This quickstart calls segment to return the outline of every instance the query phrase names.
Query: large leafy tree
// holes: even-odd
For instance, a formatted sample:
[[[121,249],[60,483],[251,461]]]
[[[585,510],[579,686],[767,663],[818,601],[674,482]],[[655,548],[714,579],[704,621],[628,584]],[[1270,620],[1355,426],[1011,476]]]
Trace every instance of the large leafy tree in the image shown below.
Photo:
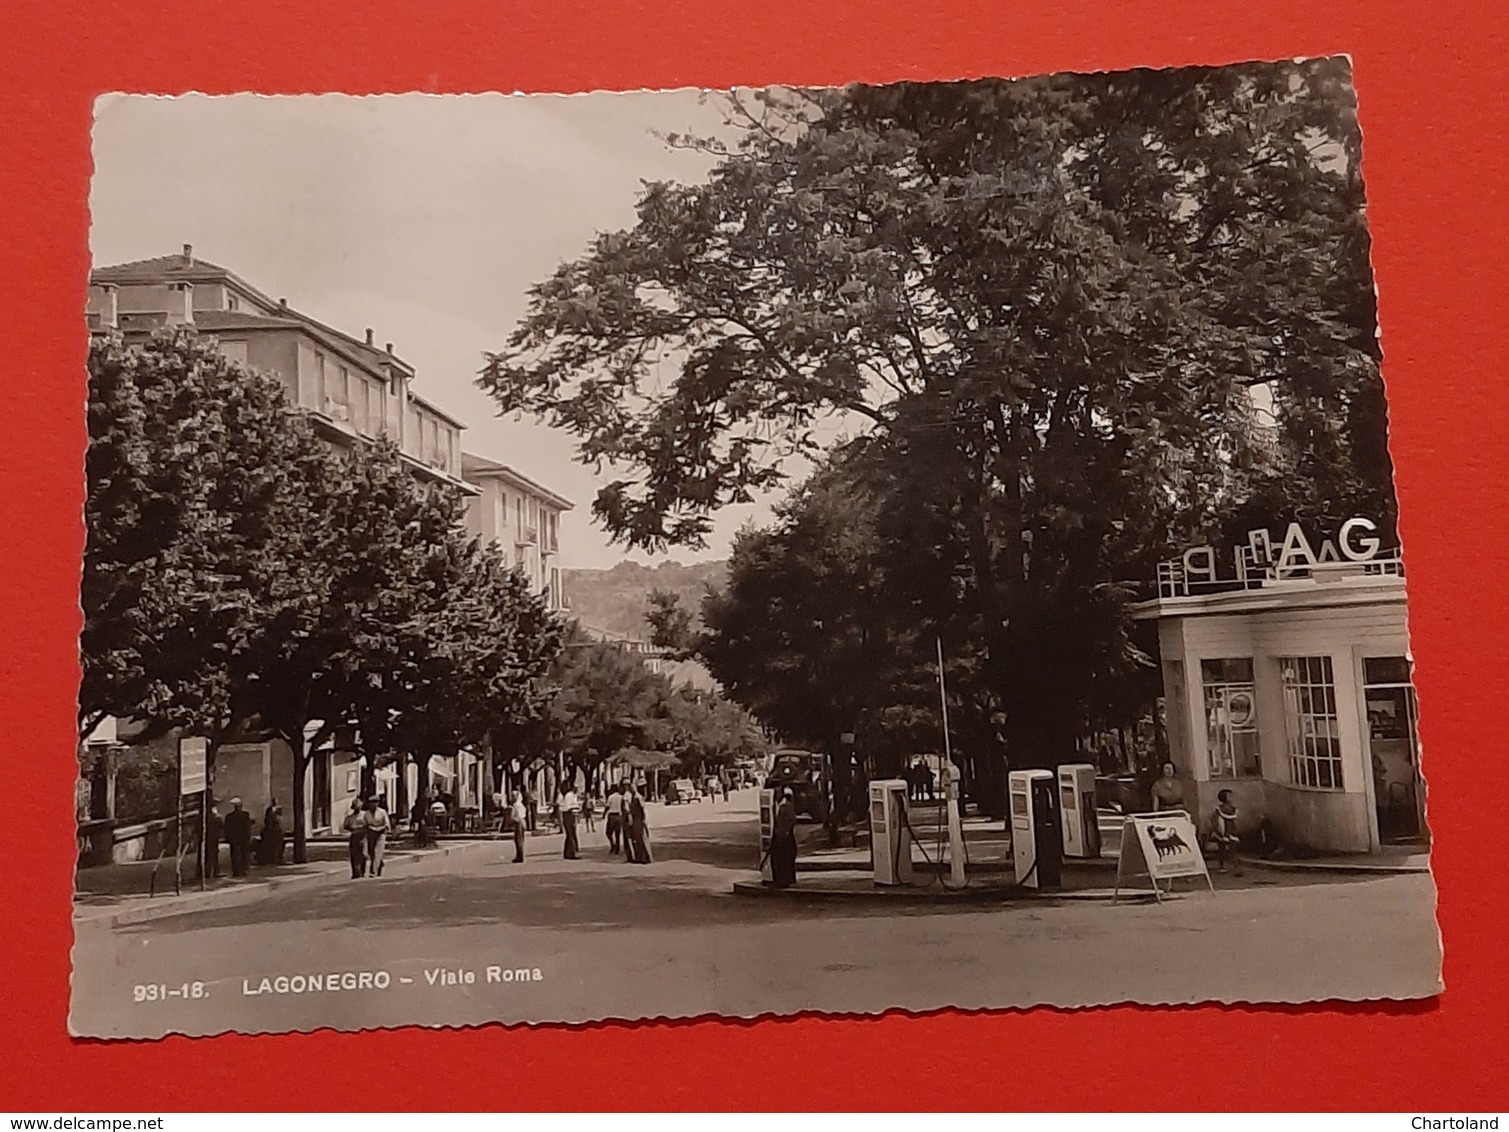
[[[582,769],[590,787],[602,766],[626,750],[657,750],[665,734],[660,707],[674,691],[669,680],[651,670],[642,659],[614,643],[593,640],[578,632],[567,642],[553,677],[554,691],[545,713],[545,724],[534,736],[534,757],[561,757],[568,766]]]
[[[861,476],[866,445],[852,444],[778,506],[776,523],[769,528],[744,530],[735,538],[725,587],[705,597],[697,619],[670,593],[653,594],[649,617],[657,642],[700,657],[726,693],[783,738],[827,753],[834,762],[835,809],[842,814],[855,807],[863,776],[850,758],[857,754],[883,774],[898,771],[908,753],[942,747],[936,676],[931,667],[934,643],[923,626],[895,606],[885,578],[878,533],[880,496]],[[853,746],[842,741],[845,732],[856,736]]]
[[[286,405],[279,383],[239,367],[190,330],[174,330],[129,348],[115,335],[91,343],[86,557],[79,727],[84,736],[107,714],[139,721],[139,739],[180,727],[217,740],[234,731],[272,732],[293,749],[294,860],[305,859],[304,790],[311,753],[342,729],[358,733],[368,758],[455,750],[540,711],[541,682],[560,648],[561,625],[520,575],[506,568],[496,550],[468,539],[460,524],[462,502],[451,487],[422,484],[387,441],[336,450]]]
[[[451,488],[420,483],[387,441],[329,453],[322,474],[305,478],[301,521],[281,528],[283,560],[303,564],[302,598],[243,653],[233,674],[237,715],[275,734],[292,748],[294,860],[305,860],[304,795],[312,753],[343,729],[365,728],[363,745],[386,750],[395,719],[414,720],[417,668],[429,657],[429,634],[455,594],[454,546],[462,503]]]
[[[815,426],[829,413],[864,422],[901,490],[888,539],[921,583],[916,614],[979,642],[980,677],[1015,762],[1059,760],[1098,689],[1136,663],[1123,612],[1128,588],[1168,546],[1244,507],[1262,485],[1283,487],[1277,507],[1342,497],[1391,509],[1353,108],[1344,60],[1236,68],[771,94],[732,107],[748,127],[703,185],[650,185],[633,230],[609,234],[534,289],[529,314],[480,379],[505,411],[526,410],[579,434],[581,458],[621,469],[593,505],[598,519],[632,546],[701,542],[716,509],[778,483],[792,453],[818,453]],[[1277,427],[1256,427],[1251,388],[1271,402]]]
[[[322,469],[326,451],[302,421],[289,417],[279,386],[248,373],[188,330],[163,331],[142,345],[129,347],[114,333],[92,339],[89,358],[86,542],[81,590],[84,619],[81,641],[80,735],[87,735],[106,715],[138,721],[143,739],[178,727],[217,737],[232,723],[232,683],[238,659],[304,596],[299,568],[284,555],[285,525],[298,522],[303,478]]]
[[[481,545],[453,527],[448,537],[433,545],[417,566],[421,574],[400,632],[370,641],[386,652],[380,660],[368,655],[362,667],[369,679],[353,681],[350,691],[364,749],[372,758],[413,755],[417,765],[419,795],[426,794],[430,754],[449,754],[468,746],[482,747],[538,718],[549,698],[547,679],[561,648],[564,626],[520,572],[509,569],[495,547]]]

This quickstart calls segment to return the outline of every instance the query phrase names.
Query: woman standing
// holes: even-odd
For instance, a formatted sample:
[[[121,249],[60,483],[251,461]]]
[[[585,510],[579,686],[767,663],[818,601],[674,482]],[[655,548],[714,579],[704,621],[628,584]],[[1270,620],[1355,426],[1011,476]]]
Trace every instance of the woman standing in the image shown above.
[[[1155,811],[1174,810],[1182,810],[1185,806],[1185,796],[1183,784],[1176,775],[1176,769],[1173,763],[1168,762],[1163,765],[1162,774],[1154,783],[1151,792]]]
[[[648,841],[648,831],[645,805],[636,785],[631,782],[628,807],[626,839],[628,859],[630,863],[648,864],[652,862]]]
[[[791,787],[786,787],[775,813],[769,852],[773,887],[786,889],[796,883],[796,868],[797,846],[795,831],[797,818],[794,806],[794,795]]]

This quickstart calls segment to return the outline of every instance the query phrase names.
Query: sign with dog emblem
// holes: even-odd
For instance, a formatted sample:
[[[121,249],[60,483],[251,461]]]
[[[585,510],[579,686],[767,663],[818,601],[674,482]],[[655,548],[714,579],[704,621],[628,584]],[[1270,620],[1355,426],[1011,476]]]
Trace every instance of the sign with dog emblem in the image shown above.
[[[1145,878],[1160,901],[1163,894],[1162,882],[1178,877],[1203,876],[1213,892],[1213,885],[1201,850],[1199,837],[1190,815],[1180,809],[1157,813],[1127,815],[1124,820],[1114,900],[1124,885]]]

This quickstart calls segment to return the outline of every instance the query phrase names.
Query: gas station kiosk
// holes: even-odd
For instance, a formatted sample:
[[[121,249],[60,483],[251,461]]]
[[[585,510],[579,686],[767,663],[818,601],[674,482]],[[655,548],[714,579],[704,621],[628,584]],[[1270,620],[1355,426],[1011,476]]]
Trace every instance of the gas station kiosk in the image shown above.
[[[873,780],[869,785],[870,841],[874,883],[878,885],[897,885],[909,883],[912,876],[912,836],[906,813],[908,784],[902,779]]]
[[[1057,801],[1057,777],[1053,771],[1036,769],[1011,771],[1008,776],[1012,850],[1015,879],[1018,885],[1031,888],[1054,888],[1060,886],[1063,839]]]
[[[1062,827],[1062,844],[1064,858],[1098,858],[1101,853],[1101,842],[1095,797],[1095,768],[1090,764],[1064,764],[1057,769]]]

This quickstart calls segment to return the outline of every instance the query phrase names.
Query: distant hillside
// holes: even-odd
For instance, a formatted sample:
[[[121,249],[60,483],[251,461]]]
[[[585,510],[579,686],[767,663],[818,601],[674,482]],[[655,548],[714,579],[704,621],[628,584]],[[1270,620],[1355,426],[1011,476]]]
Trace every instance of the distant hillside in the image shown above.
[[[678,593],[683,607],[696,614],[707,587],[720,588],[724,583],[727,565],[725,561],[690,564],[668,561],[650,567],[626,560],[609,569],[567,569],[562,572],[563,589],[570,606],[570,614],[588,626],[641,639],[648,639],[650,630],[645,618],[650,593],[656,589]]]

